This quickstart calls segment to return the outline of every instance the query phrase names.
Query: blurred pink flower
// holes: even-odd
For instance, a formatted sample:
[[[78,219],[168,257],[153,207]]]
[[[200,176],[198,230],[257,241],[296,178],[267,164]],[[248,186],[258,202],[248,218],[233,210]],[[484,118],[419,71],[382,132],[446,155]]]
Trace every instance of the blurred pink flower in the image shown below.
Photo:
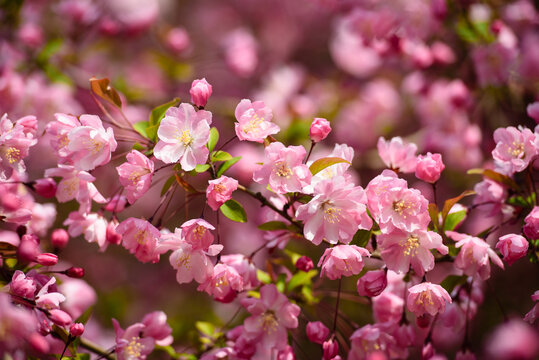
[[[379,155],[385,164],[391,169],[406,173],[411,173],[415,171],[417,159],[416,155],[417,149],[416,145],[412,143],[406,143],[399,137],[393,137],[390,141],[386,141],[383,137],[380,137],[377,145]]]
[[[154,169],[154,163],[143,154],[136,150],[131,150],[126,156],[127,162],[115,168],[120,176],[120,183],[124,186],[127,193],[127,198],[130,204],[132,204],[146,193],[150,187]]]
[[[535,205],[532,210],[526,217],[524,220],[525,223],[523,227],[523,231],[526,237],[527,237],[531,240],[535,240],[539,239],[539,207]]]
[[[306,326],[306,333],[309,341],[320,344],[323,344],[326,339],[328,338],[329,334],[329,330],[323,323],[319,321],[313,322],[308,322]]]
[[[379,359],[385,359],[398,356],[397,349],[396,339],[386,331],[381,325],[377,324],[373,325],[369,324],[357,329],[350,338],[351,346],[350,351],[348,356],[348,360]]]
[[[513,359],[531,360],[536,359],[539,354],[539,336],[536,330],[521,320],[517,319],[513,319],[504,323],[497,327],[493,334],[488,338],[485,349],[490,359],[498,360]]]
[[[382,270],[377,270],[369,271],[359,278],[357,282],[357,290],[359,295],[372,297],[380,295],[387,285],[387,278],[386,271],[381,269]]]
[[[420,284],[412,286],[408,290],[407,302],[406,303],[408,310],[412,312],[418,317],[427,313],[433,316],[439,313],[443,313],[445,310],[446,303],[452,303],[452,299],[446,290],[439,285],[428,282],[425,282]]]
[[[134,218],[131,217],[123,221],[117,226],[115,231],[122,236],[122,245],[141,262],[152,262],[154,263],[159,261],[159,254],[156,250],[161,234],[158,229],[154,227],[151,223],[146,220]]]

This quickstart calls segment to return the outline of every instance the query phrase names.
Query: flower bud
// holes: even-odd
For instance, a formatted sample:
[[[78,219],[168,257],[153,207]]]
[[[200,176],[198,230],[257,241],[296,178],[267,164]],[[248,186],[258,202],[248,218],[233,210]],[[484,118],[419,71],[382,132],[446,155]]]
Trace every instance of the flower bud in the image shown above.
[[[122,235],[116,232],[116,227],[118,224],[112,221],[107,225],[106,234],[106,239],[107,243],[118,245],[120,244],[122,239]]]
[[[168,48],[173,52],[179,54],[183,52],[189,48],[190,44],[190,40],[189,35],[185,29],[177,27],[179,28],[174,28],[169,31],[168,32],[165,37],[165,43]]]
[[[191,98],[191,102],[198,107],[204,107],[212,93],[212,86],[207,82],[205,78],[201,79],[193,80],[190,91]]]
[[[535,240],[539,239],[539,207],[535,206],[533,210],[528,214],[524,220],[525,224],[523,228],[523,231],[526,237],[531,240]]]
[[[423,346],[421,354],[421,358],[422,360],[426,360],[431,359],[434,355],[434,348],[432,344],[432,343],[429,342]]]
[[[309,132],[311,140],[314,142],[319,142],[325,139],[331,131],[331,127],[329,121],[323,118],[315,118],[312,123],[310,128],[310,132]]]
[[[73,323],[70,327],[69,331],[71,336],[76,337],[82,335],[85,329],[84,325],[81,323]]]
[[[377,296],[386,288],[387,284],[387,278],[385,270],[377,270],[375,271],[370,271],[364,274],[357,282],[357,290],[359,295],[364,296],[368,296],[372,297]]]
[[[57,255],[50,253],[41,253],[43,254],[39,254],[36,258],[36,262],[44,266],[53,266],[57,264],[58,260],[58,259]]]
[[[496,247],[500,252],[503,256],[503,260],[507,262],[510,265],[514,263],[517,260],[525,256],[528,249],[529,243],[523,236],[515,234],[509,234],[501,237],[500,238],[496,246]]]
[[[33,184],[33,188],[36,193],[41,196],[47,198],[53,198],[56,194],[57,189],[57,185],[55,181],[51,178],[42,178],[44,179],[39,179],[34,182]]]
[[[67,244],[69,240],[69,235],[65,229],[56,229],[52,232],[51,237],[51,242],[53,246],[54,247],[59,249],[64,248]]]
[[[82,278],[84,275],[84,269],[80,267],[72,267],[68,269],[65,272],[66,275],[72,278]]]
[[[302,271],[307,272],[313,269],[314,267],[313,260],[306,256],[302,256],[297,260],[295,265],[297,269]]]
[[[426,182],[433,183],[437,182],[439,179],[442,171],[444,170],[445,166],[442,161],[442,156],[439,154],[431,154],[429,151],[426,156],[420,155],[417,158],[417,163],[415,173],[417,178]]]
[[[40,253],[39,244],[39,239],[35,235],[31,234],[23,235],[17,253],[20,260],[28,262],[34,261]]]
[[[330,360],[335,358],[338,354],[339,349],[338,342],[331,339],[329,340],[324,342],[323,345],[323,360]]]
[[[37,333],[32,333],[28,338],[28,342],[32,349],[42,354],[45,354],[49,352],[50,348],[50,346],[45,337],[40,334],[36,332]]]
[[[309,322],[306,327],[306,333],[309,341],[320,344],[323,344],[327,338],[329,334],[329,330],[320,320],[315,322]]]
[[[69,314],[62,310],[56,309],[52,309],[51,311],[50,309],[48,316],[51,321],[60,326],[64,326],[68,325],[72,322],[72,318]]]

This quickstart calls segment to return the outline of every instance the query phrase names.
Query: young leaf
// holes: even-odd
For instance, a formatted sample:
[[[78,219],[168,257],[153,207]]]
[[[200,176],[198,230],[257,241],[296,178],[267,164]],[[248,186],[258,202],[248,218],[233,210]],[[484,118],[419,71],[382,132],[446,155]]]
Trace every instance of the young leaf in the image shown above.
[[[119,95],[115,89],[110,85],[110,80],[107,78],[99,79],[92,77],[90,81],[91,90],[97,95],[112,104],[119,108],[123,106]]]
[[[286,230],[287,229],[287,225],[284,223],[280,221],[269,221],[258,226],[258,229],[265,231],[284,230]]]
[[[234,200],[231,199],[226,202],[220,207],[221,212],[228,218],[233,221],[242,222],[242,223],[247,221],[246,213],[241,204]]]
[[[210,168],[210,165],[208,164],[197,164],[194,170],[195,170],[196,173],[202,173],[206,171]]]
[[[308,272],[300,271],[299,271],[294,275],[293,275],[288,284],[288,291],[291,291],[300,286],[307,285],[311,284],[311,279],[318,274],[318,270],[313,269]]]
[[[352,243],[357,246],[364,247],[367,245],[371,237],[371,232],[370,230],[366,230],[360,229],[355,233],[353,238]]]
[[[138,122],[134,124],[133,123],[133,128],[140,134],[145,138],[150,139],[152,138],[148,135],[148,132],[149,122],[143,121],[145,122]]]
[[[211,153],[214,149],[217,143],[219,138],[219,134],[217,129],[214,127],[213,126],[210,130],[210,136],[208,142],[208,148]]]
[[[314,175],[326,168],[332,165],[339,163],[346,163],[350,164],[351,163],[346,160],[338,157],[326,157],[317,160],[313,162],[309,168],[310,172],[311,170],[312,175]]]
[[[470,190],[466,190],[468,191],[465,191],[460,195],[456,197],[446,200],[443,207],[442,212],[442,220],[444,223],[447,216],[447,215],[452,207],[459,201],[463,198],[467,196],[469,196],[475,194],[475,191]]]
[[[216,151],[211,154],[211,159],[213,162],[222,161],[226,161],[232,159],[232,156],[228,153],[224,151]]]
[[[153,109],[150,114],[149,122],[151,126],[157,125],[157,127],[160,123],[160,122],[165,115],[166,111],[171,107],[176,105],[180,102],[180,98],[174,98],[173,100],[166,103],[158,106]]]
[[[241,159],[241,156],[237,156],[239,157],[234,157],[224,162],[219,168],[217,172],[217,177],[219,177],[223,174],[233,165]]]
[[[167,192],[176,179],[176,177],[177,176],[173,175],[169,177],[163,186],[162,190],[161,191],[161,198]]]
[[[215,325],[209,322],[197,321],[195,324],[195,326],[201,333],[205,335],[210,336],[214,333],[215,329]]]
[[[463,211],[458,211],[453,213],[449,213],[444,224],[444,231],[452,231],[466,216],[466,210],[461,210]]]

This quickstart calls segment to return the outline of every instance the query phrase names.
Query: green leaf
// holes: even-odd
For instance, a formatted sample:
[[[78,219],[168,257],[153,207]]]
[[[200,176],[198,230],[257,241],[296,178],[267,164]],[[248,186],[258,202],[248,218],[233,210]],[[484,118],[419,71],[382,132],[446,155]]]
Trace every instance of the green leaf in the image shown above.
[[[134,144],[132,148],[132,149],[140,151],[144,150],[145,148],[144,146],[137,142],[137,143]]]
[[[215,162],[220,161],[226,161],[232,159],[232,156],[228,153],[224,151],[216,151],[211,154],[211,161]]]
[[[450,275],[444,279],[441,283],[440,285],[449,293],[451,293],[456,286],[464,284],[467,280],[467,276],[465,275]]]
[[[282,273],[280,274],[279,274],[277,279],[276,284],[275,284],[279,292],[284,293],[286,286],[286,274]]]
[[[360,229],[354,235],[352,242],[353,244],[361,247],[365,247],[368,243],[371,237],[371,232],[370,230],[366,230]]]
[[[287,228],[287,224],[283,222],[279,221],[269,221],[258,226],[258,229],[265,231],[284,230],[288,229]]]
[[[471,43],[476,43],[480,40],[478,36],[465,19],[461,18],[457,23],[456,28],[456,32],[457,34],[463,41]]]
[[[241,204],[234,200],[230,199],[221,206],[220,209],[223,214],[232,221],[241,222],[243,223],[247,221],[246,213]]]
[[[219,138],[219,134],[217,129],[214,127],[213,126],[210,130],[210,135],[207,146],[208,146],[209,151],[212,152],[214,149],[217,143]]]
[[[214,333],[215,329],[215,325],[209,322],[197,321],[195,324],[195,326],[201,333],[205,335],[210,336]]]
[[[149,126],[149,122],[145,121],[143,122],[138,122],[134,124],[133,123],[133,128],[141,135],[145,138],[150,139],[151,139],[147,131]]]
[[[174,98],[173,100],[166,103],[158,106],[153,109],[150,114],[149,123],[149,124],[153,126],[157,125],[158,127],[166,112],[170,107],[177,105],[180,101],[181,100],[178,98]]]
[[[167,180],[163,186],[162,190],[161,191],[161,197],[168,191],[171,186],[175,181],[176,180],[176,176],[175,174],[171,176],[167,179]]]
[[[291,291],[300,286],[306,285],[310,285],[311,283],[311,279],[318,274],[318,270],[313,269],[308,272],[300,271],[293,275],[289,282],[287,287],[288,291]]]
[[[303,204],[305,204],[311,201],[313,197],[314,196],[308,195],[302,195],[296,200],[299,202]]]
[[[449,199],[444,202],[444,205],[442,211],[442,222],[445,223],[446,218],[451,208],[459,201],[463,198],[467,196],[474,195],[476,191],[468,190],[467,190],[463,192],[463,193],[456,197]]]
[[[148,138],[154,142],[156,142],[158,138],[157,133],[159,126],[159,124],[155,125],[151,125],[147,127],[146,132],[148,136]]]
[[[303,295],[306,300],[308,304],[314,304],[318,302],[320,300],[312,294],[312,287],[309,285],[304,285],[301,290],[302,295]]]
[[[267,284],[271,283],[271,278],[269,274],[263,270],[257,269],[257,277],[259,281],[265,284]]]
[[[314,175],[326,168],[332,165],[340,163],[346,163],[350,164],[350,162],[344,159],[337,157],[326,157],[317,160],[313,162],[309,168],[310,172],[311,170],[312,175]]]
[[[36,61],[40,63],[45,63],[49,61],[49,58],[60,50],[63,44],[64,40],[61,38],[56,38],[48,41],[41,51],[36,57]]]
[[[219,177],[225,173],[231,166],[238,162],[241,158],[241,156],[237,156],[239,157],[234,157],[229,160],[225,161],[219,168],[217,172],[217,177]]]
[[[444,224],[444,231],[452,231],[466,216],[466,210],[462,210],[453,213],[449,213]]]
[[[200,164],[196,165],[195,169],[194,169],[196,173],[202,173],[206,171],[210,168],[210,165],[208,164]]]

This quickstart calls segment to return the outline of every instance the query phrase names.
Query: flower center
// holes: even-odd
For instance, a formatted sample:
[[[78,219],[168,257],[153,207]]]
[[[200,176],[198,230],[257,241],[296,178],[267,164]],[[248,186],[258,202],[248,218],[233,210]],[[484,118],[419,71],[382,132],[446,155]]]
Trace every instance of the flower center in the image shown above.
[[[94,155],[98,153],[103,149],[104,145],[104,143],[96,140],[94,139],[90,139],[89,142],[88,147],[91,154]]]
[[[409,256],[415,256],[420,245],[418,237],[414,235],[412,235],[406,239],[402,245],[404,255]]]
[[[248,133],[259,128],[259,125],[266,120],[262,117],[261,119],[257,114],[254,114],[252,118],[249,121],[243,128],[243,132],[246,133]]]
[[[226,191],[226,187],[225,186],[220,184],[216,184],[214,187],[214,189],[217,193],[221,194],[225,192]]]
[[[227,280],[226,276],[222,275],[224,276],[219,277],[215,282],[215,287],[220,288],[218,287],[224,286],[228,286],[229,284]]]
[[[141,245],[143,245],[145,244],[145,240],[146,236],[147,235],[145,230],[138,230],[135,235],[134,237],[137,243]]]
[[[131,181],[132,185],[136,185],[140,180],[141,177],[151,172],[147,169],[143,169],[141,170],[135,170],[129,175],[128,179]]]
[[[277,176],[286,178],[287,179],[291,178],[292,172],[290,168],[291,167],[288,167],[287,163],[283,161],[278,161],[275,166],[274,171],[277,175]]]
[[[184,146],[189,146],[193,141],[193,137],[190,131],[191,130],[183,130],[181,135],[179,136],[177,136],[177,138],[179,142],[184,144]]]
[[[416,301],[417,304],[422,305],[429,304],[427,305],[432,305],[434,304],[430,291],[423,291],[419,296]]]
[[[145,346],[139,342],[140,338],[141,337],[132,337],[125,349],[125,353],[128,355],[127,358],[130,359],[132,358],[137,359],[141,357],[142,355],[142,350],[143,350]]]
[[[270,310],[268,310],[260,317],[261,326],[265,332],[270,333],[272,333],[276,331],[278,327],[278,322],[276,317],[274,311]]]
[[[324,203],[322,206],[324,210],[324,220],[330,223],[333,224],[340,222],[341,210],[340,208],[335,208],[337,207],[332,206],[332,204],[328,202],[329,203]]]
[[[177,268],[184,267],[188,270],[192,268],[192,266],[190,263],[190,256],[187,254],[182,254],[178,259],[176,264],[177,266]]]
[[[200,225],[198,225],[194,230],[193,232],[195,237],[198,239],[202,238],[203,237],[207,229],[204,227]]]
[[[511,156],[518,158],[522,158],[524,155],[524,144],[520,142],[514,141],[511,147],[509,147],[508,151]]]
[[[16,162],[21,160],[21,153],[19,149],[12,147],[10,147],[6,150],[5,155],[5,156],[7,160],[10,164],[12,164]]]

